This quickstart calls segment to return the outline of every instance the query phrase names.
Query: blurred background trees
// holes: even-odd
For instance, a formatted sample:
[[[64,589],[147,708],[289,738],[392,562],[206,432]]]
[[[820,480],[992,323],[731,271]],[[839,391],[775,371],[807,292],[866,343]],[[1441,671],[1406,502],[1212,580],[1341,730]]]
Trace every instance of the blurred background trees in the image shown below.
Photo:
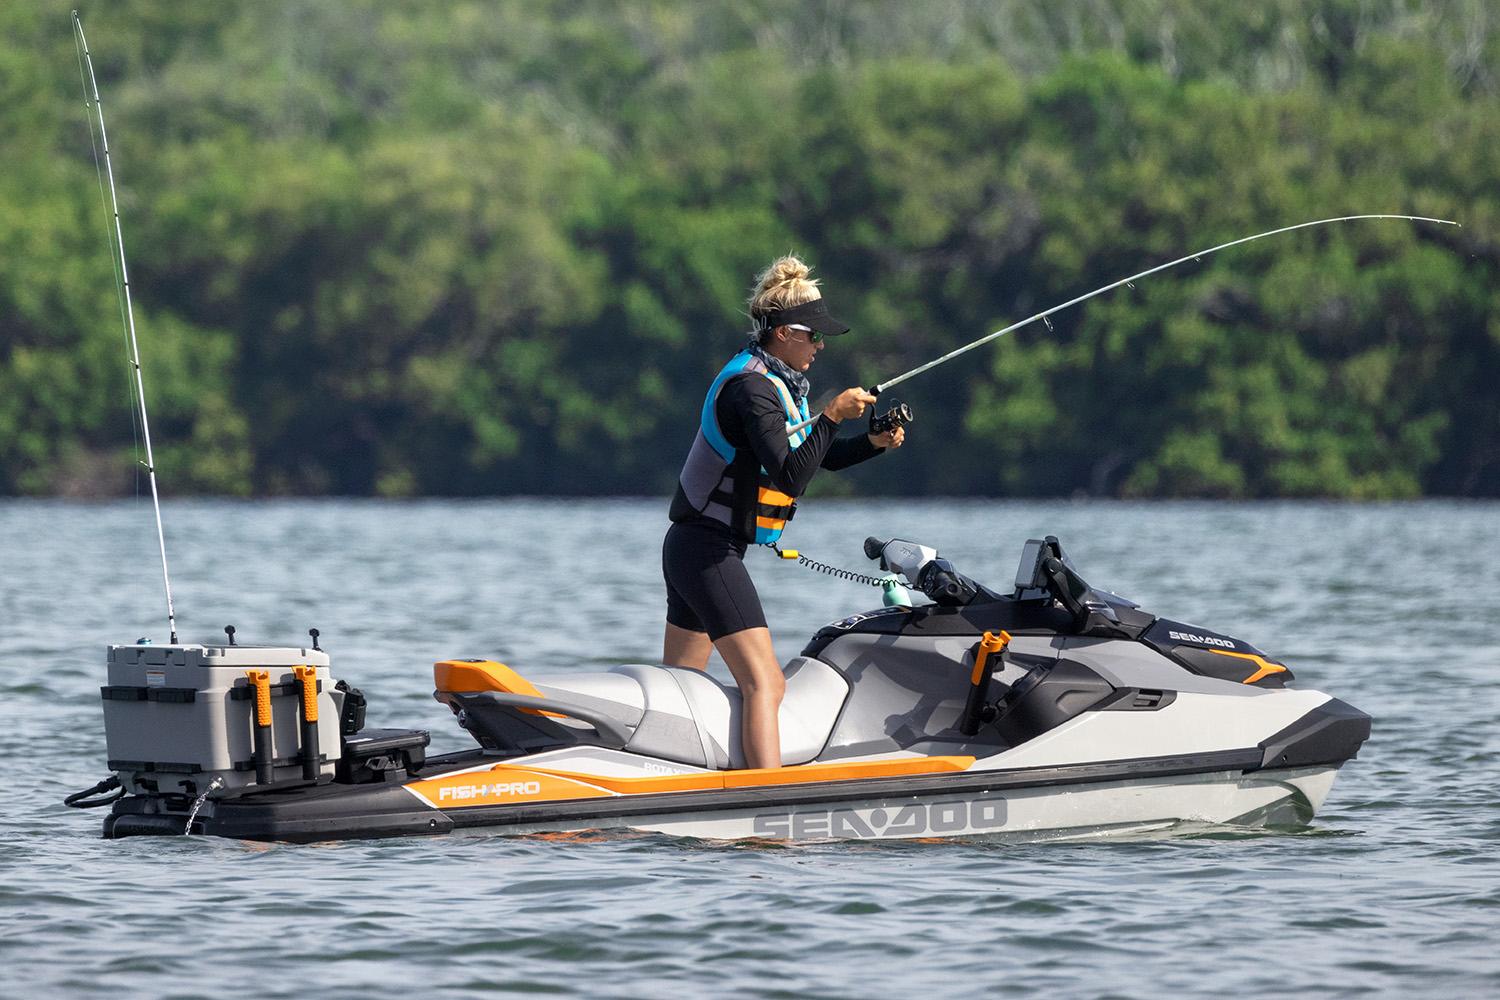
[[[1185,252],[1275,226],[1357,212],[1407,212],[1462,220],[1463,230],[1380,222],[1324,228],[1237,249],[1096,300],[901,387],[920,415],[910,450],[821,487],[893,493],[1243,497],[1500,496],[1500,10],[1483,1],[996,0],[401,2],[296,0],[199,4],[136,0],[82,6],[110,126],[159,464],[168,494],[666,494],[673,486],[709,378],[744,339],[743,299],[755,270],[789,248],[806,255],[856,334],[829,347],[814,370],[815,391],[877,381],[1041,308]],[[23,0],[0,5],[0,494],[128,493],[135,459],[123,341],[68,12],[72,4]]]

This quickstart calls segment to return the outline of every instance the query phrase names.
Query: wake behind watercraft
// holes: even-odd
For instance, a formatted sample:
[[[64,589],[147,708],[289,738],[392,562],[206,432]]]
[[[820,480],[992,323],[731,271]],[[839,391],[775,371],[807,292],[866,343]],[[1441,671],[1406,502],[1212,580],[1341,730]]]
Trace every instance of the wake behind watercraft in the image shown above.
[[[851,615],[819,630],[786,669],[786,697],[780,711],[782,769],[744,770],[737,691],[699,670],[655,665],[623,665],[608,671],[527,677],[490,660],[449,660],[435,664],[435,693],[478,744],[470,751],[429,757],[427,731],[363,729],[364,697],[332,674],[327,652],[309,648],[195,644],[109,646],[109,684],[102,689],[110,770],[89,804],[111,804],[105,837],[185,833],[284,841],[447,834],[470,829],[516,834],[622,828],[708,838],[814,839],[1106,833],[1160,828],[1183,822],[1273,824],[1309,821],[1370,732],[1370,717],[1328,694],[1292,688],[1287,667],[1236,637],[1154,616],[1128,600],[1088,585],[1052,536],[1026,541],[1012,591],[1000,593],[968,578],[931,548],[903,540],[867,540],[866,553],[931,600]]]

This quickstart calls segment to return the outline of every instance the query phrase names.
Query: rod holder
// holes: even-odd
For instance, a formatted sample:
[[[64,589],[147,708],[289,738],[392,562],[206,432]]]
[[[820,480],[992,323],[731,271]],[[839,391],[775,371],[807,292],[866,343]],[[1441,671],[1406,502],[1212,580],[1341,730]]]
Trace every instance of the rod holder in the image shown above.
[[[274,780],[272,757],[272,726],[273,722],[269,671],[264,669],[246,670],[245,675],[254,691],[253,757],[257,784],[270,785]]]
[[[1001,655],[1012,639],[1010,634],[1003,630],[997,634],[986,630],[976,649],[968,696],[959,729],[963,735],[972,736],[977,734],[982,721],[985,699],[996,663],[1000,661]]]
[[[316,668],[309,666],[295,666],[293,671],[296,682],[300,689],[301,741],[301,760],[303,768],[303,778],[307,780],[317,780],[320,764],[318,720],[318,697]]]

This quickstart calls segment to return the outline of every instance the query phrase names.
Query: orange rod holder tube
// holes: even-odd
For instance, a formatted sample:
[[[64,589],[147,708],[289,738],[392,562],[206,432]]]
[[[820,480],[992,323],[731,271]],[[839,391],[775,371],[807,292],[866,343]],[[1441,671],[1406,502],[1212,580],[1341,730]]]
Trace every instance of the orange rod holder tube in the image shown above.
[[[300,691],[301,729],[301,757],[304,780],[317,780],[321,762],[319,748],[318,713],[318,686],[315,668],[310,666],[296,666],[292,669]]]
[[[1012,639],[1010,634],[1002,630],[998,635],[989,631],[985,632],[976,649],[966,706],[959,726],[960,732],[967,736],[976,736],[981,724],[986,695],[995,666],[1001,660],[1001,655]]]
[[[268,785],[274,782],[271,739],[273,719],[272,715],[269,671],[264,669],[246,670],[245,675],[254,691],[253,724],[254,749],[253,754],[257,784]]]

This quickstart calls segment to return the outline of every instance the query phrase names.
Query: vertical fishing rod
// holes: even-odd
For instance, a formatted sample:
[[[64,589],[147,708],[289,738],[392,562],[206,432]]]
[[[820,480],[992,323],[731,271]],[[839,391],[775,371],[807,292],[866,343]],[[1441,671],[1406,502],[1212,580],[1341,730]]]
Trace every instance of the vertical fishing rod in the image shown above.
[[[96,78],[78,10],[72,10],[73,26],[82,68],[86,70],[85,83],[85,106],[90,112],[89,125],[92,137],[94,121],[97,120],[113,220],[111,243],[112,265],[117,263],[123,298],[125,324],[131,350],[130,364],[133,370],[146,456],[145,467],[148,474],[162,566],[171,644],[176,644],[178,640],[152,446],[149,430],[140,357],[132,307],[119,210],[107,137]],[[95,162],[98,167],[99,148],[95,147]]]

